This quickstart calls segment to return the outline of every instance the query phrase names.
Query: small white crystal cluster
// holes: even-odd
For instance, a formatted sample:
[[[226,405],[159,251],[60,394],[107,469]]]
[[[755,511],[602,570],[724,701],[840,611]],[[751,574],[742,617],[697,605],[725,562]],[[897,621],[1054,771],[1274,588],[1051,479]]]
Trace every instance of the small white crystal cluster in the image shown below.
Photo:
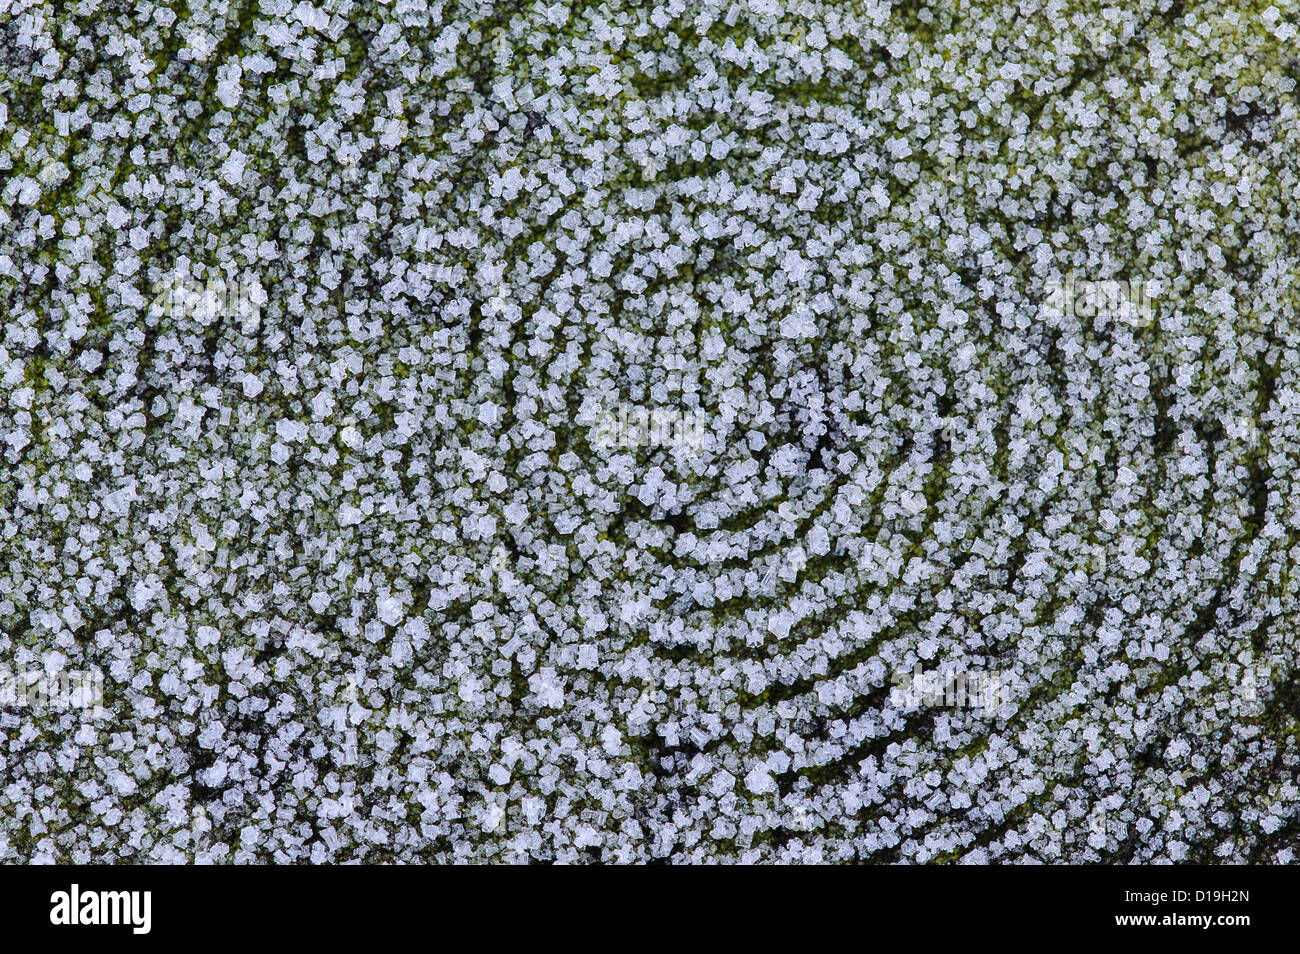
[[[0,862],[765,861],[1290,862],[1300,831],[1300,486],[1300,203],[1295,4],[1253,0],[907,2],[306,0],[5,0],[0,35],[0,660],[12,672],[102,672],[102,714],[27,706],[0,709]],[[895,673],[997,674],[999,706],[931,705],[891,693]],[[1068,281],[1150,290],[1151,321],[1125,321],[1098,308],[1044,308],[1045,290]],[[597,440],[603,414],[622,405],[691,422],[692,440]]]

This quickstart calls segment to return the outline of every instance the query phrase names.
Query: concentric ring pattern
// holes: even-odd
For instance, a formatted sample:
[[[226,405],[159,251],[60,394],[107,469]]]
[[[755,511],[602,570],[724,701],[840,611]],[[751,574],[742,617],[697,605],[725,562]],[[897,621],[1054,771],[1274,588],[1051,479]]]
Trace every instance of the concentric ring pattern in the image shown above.
[[[1297,495],[1297,115],[1294,4],[912,4],[352,4],[262,0],[207,12],[146,4],[24,5],[0,30],[3,339],[0,343],[0,659],[11,673],[102,672],[101,711],[17,701],[0,711],[0,859],[300,861],[1291,861],[1297,830]],[[177,280],[219,300],[176,307]],[[1118,288],[1142,307],[1088,298]]]

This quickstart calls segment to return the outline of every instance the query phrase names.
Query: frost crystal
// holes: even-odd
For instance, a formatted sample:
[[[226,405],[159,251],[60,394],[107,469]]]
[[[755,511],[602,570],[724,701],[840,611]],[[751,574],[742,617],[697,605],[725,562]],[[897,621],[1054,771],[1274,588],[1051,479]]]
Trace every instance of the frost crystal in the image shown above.
[[[507,5],[280,1],[169,7],[150,0],[70,4],[16,0],[0,21],[0,862],[780,861],[1292,862],[1297,835],[1300,476],[1300,120],[1295,93],[1295,5],[1233,10],[1202,2],[922,4],[631,3]]]

